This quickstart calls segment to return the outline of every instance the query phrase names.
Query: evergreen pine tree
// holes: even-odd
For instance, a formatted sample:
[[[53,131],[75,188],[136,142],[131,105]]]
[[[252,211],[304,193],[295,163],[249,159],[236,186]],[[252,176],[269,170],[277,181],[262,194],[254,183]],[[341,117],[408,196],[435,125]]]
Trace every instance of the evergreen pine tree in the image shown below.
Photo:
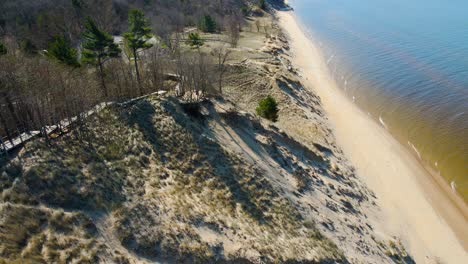
[[[38,54],[37,53],[37,48],[36,46],[31,40],[27,39],[22,41],[20,46],[23,53],[30,56]]]
[[[212,33],[216,32],[217,26],[216,21],[209,15],[205,15],[202,19],[200,23],[200,29],[205,32]]]
[[[187,44],[188,44],[192,47],[200,48],[200,47],[204,45],[204,41],[198,33],[194,32],[191,32],[188,37]]]
[[[260,101],[259,105],[256,109],[257,114],[260,116],[270,120],[274,122],[276,122],[278,118],[278,105],[275,99],[271,96],[267,96],[266,98]]]
[[[141,95],[142,95],[142,91],[140,75],[138,64],[138,51],[141,49],[145,49],[149,48],[153,46],[153,44],[147,42],[152,36],[150,27],[149,22],[145,17],[144,13],[140,10],[136,9],[132,9],[129,13],[128,19],[129,23],[129,31],[124,34],[128,46],[131,51],[134,62],[136,74],[137,79]]]
[[[1,55],[5,55],[7,54],[7,50],[6,46],[2,43],[0,41],[0,57]]]
[[[64,64],[75,67],[79,67],[80,65],[77,58],[77,50],[71,47],[70,43],[62,36],[56,38],[53,42],[49,44],[49,47],[47,53],[48,56],[53,58]]]
[[[105,82],[104,63],[110,58],[119,56],[121,51],[117,44],[114,43],[113,37],[109,34],[99,29],[95,23],[88,17],[85,27],[86,29],[83,35],[84,37],[83,51],[82,55],[83,55],[82,61],[85,63],[96,65],[98,69],[102,88],[103,88],[104,96],[107,97],[108,93],[107,88]]]

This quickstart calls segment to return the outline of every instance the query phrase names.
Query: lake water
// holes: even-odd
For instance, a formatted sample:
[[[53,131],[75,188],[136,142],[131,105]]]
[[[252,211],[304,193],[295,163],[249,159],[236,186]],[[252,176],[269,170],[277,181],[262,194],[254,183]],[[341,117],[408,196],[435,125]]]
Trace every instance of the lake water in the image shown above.
[[[408,147],[424,164],[443,176],[447,182],[468,202],[468,1],[462,0],[289,0],[291,5],[302,23],[320,44],[331,71],[341,89],[365,111],[389,130],[400,142]]]

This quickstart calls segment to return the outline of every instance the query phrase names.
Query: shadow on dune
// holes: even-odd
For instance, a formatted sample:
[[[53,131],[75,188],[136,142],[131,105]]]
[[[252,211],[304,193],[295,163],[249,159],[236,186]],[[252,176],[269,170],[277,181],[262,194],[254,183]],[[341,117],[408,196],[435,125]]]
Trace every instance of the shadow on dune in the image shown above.
[[[248,214],[262,224],[266,224],[267,222],[263,214],[263,208],[256,204],[252,196],[253,194],[244,185],[240,183],[245,175],[241,175],[239,168],[240,164],[232,159],[229,154],[223,149],[221,145],[213,140],[214,135],[207,127],[204,118],[199,115],[188,115],[178,103],[170,100],[164,103],[163,106],[168,113],[173,117],[177,124],[184,128],[191,136],[198,148],[205,157],[214,170],[214,175],[220,178],[233,194],[234,202],[241,204]],[[265,181],[260,182],[255,177],[252,183],[259,189],[264,188],[271,188],[265,185]],[[204,106],[211,104],[210,102],[205,102]]]
[[[188,115],[181,104],[175,99],[169,99],[161,104],[165,115],[170,115],[179,126],[183,128],[184,132],[190,134],[192,140],[196,145],[198,150],[206,157],[206,161],[210,164],[216,177],[220,178],[233,194],[234,202],[240,204],[250,216],[262,224],[266,223],[263,213],[263,209],[253,201],[252,195],[240,181],[244,175],[240,175],[239,170],[239,164],[232,159],[217,142],[209,139],[214,136],[206,127],[205,121],[202,116],[192,115]],[[163,162],[167,162],[167,158],[162,153],[174,151],[168,147],[167,136],[165,140],[161,136],[163,132],[158,126],[155,120],[157,114],[155,110],[155,106],[145,99],[131,106],[130,114],[124,118],[129,125],[135,127],[143,133],[145,139],[153,148],[154,153],[158,154]],[[259,188],[268,188],[263,181],[253,182]],[[177,146],[183,149],[184,146]]]

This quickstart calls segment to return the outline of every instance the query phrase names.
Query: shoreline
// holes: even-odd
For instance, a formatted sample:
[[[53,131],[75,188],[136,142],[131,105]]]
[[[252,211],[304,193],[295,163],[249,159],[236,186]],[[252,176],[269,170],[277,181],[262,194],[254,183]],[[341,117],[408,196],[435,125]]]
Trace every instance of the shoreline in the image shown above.
[[[468,246],[467,213],[466,206],[455,199],[460,197],[454,195],[449,187],[432,173],[428,172],[426,167],[419,161],[387,131],[366,115],[342,93],[329,73],[320,50],[311,38],[307,36],[292,11],[278,11],[280,25],[288,36],[294,54],[301,54],[300,58],[293,55],[293,63],[301,69],[304,81],[310,89],[314,90],[322,99],[324,107],[334,128],[338,143],[356,168],[358,174],[366,183],[377,194],[382,213],[376,217],[377,225],[381,227],[383,232],[400,235],[409,246],[411,252],[418,262],[426,261],[428,257],[438,258],[449,263],[463,263],[468,260],[467,251]],[[361,138],[360,143],[354,140]]]

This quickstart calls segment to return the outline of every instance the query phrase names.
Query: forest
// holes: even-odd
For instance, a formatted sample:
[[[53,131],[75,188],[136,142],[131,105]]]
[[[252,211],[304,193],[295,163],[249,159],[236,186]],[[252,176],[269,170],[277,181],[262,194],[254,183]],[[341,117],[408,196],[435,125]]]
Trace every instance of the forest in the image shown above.
[[[266,7],[265,1],[248,0],[58,0],[18,0],[0,1],[0,135],[4,149],[6,141],[13,145],[13,139],[26,135],[35,130],[47,139],[51,130],[63,130],[70,124],[83,125],[87,112],[102,103],[121,102],[158,91],[175,90],[177,96],[192,101],[222,93],[222,77],[225,70],[224,64],[229,55],[228,47],[235,47],[246,16]],[[199,51],[203,41],[202,32],[227,34],[226,48],[221,47],[208,54]]]

